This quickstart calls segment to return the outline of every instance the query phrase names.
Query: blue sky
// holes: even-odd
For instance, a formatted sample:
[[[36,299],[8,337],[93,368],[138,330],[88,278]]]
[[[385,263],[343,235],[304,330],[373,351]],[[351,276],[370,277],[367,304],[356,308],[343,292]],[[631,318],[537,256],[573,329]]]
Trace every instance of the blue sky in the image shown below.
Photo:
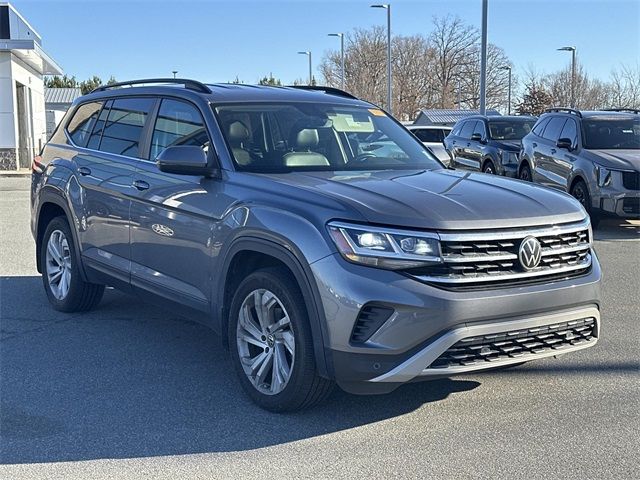
[[[42,36],[45,49],[68,73],[82,79],[96,74],[105,79],[112,75],[119,79],[161,76],[170,76],[172,70],[179,70],[178,76],[191,77],[207,81],[231,81],[237,76],[246,83],[253,83],[270,72],[287,83],[307,75],[307,58],[295,52],[311,49],[315,66],[326,51],[339,46],[339,39],[327,37],[327,33],[349,31],[355,27],[368,27],[386,22],[384,10],[368,8],[372,0],[210,1],[70,1],[16,0],[11,2]],[[639,61],[640,37],[640,0],[489,0],[489,41],[503,47],[519,74],[530,65],[540,72],[556,71],[568,64],[571,54],[554,50],[563,45],[577,45],[579,59],[591,75],[606,79],[613,68],[623,63],[636,65]],[[457,15],[470,24],[480,26],[481,0],[392,0],[392,31],[396,34],[430,34],[433,15]]]

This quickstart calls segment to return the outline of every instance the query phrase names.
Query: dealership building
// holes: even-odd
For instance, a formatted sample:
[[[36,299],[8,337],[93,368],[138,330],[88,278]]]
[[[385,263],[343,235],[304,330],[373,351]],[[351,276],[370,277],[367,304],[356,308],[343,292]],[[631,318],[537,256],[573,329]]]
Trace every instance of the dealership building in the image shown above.
[[[41,37],[12,5],[7,3],[0,3],[0,170],[16,170],[29,167],[33,158],[45,143],[47,136],[43,75],[62,75],[62,68],[43,50]]]

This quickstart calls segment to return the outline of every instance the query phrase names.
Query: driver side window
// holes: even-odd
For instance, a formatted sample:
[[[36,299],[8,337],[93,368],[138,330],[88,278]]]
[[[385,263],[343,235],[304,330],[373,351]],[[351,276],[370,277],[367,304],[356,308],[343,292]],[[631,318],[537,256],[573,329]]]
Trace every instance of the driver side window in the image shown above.
[[[186,102],[170,99],[163,99],[157,117],[152,137],[150,156],[150,160],[155,161],[156,157],[166,148],[170,146],[189,145],[201,146],[206,152],[211,144],[201,115],[196,107]]]

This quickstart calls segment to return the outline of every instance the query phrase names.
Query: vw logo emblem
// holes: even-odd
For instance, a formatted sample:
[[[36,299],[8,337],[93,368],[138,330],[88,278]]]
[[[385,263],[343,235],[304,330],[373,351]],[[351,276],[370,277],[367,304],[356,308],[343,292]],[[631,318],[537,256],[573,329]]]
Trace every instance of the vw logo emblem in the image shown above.
[[[523,268],[528,271],[535,269],[540,264],[542,250],[540,242],[534,236],[529,236],[524,239],[520,245],[518,253],[518,258]]]

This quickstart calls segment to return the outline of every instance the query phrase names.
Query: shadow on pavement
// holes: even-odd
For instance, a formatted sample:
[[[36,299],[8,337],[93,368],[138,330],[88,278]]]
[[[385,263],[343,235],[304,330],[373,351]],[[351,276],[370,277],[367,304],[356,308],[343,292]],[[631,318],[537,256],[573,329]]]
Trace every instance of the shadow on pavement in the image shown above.
[[[610,240],[632,240],[630,239],[640,240],[640,222],[636,221],[627,221],[620,219],[608,218],[602,220],[596,229],[594,229],[594,236],[595,240],[605,241]]]
[[[480,383],[468,380],[441,380],[407,385],[386,396],[353,396],[337,390],[326,403],[310,411],[286,415],[270,414],[254,406],[242,392],[226,354],[215,334],[205,327],[113,291],[108,291],[97,310],[86,314],[71,315],[55,312],[48,306],[39,277],[2,277],[0,285],[0,394],[0,462],[5,463],[52,462],[246,450],[284,443],[369,424],[411,412],[426,403],[443,400],[453,393],[474,389]]]

